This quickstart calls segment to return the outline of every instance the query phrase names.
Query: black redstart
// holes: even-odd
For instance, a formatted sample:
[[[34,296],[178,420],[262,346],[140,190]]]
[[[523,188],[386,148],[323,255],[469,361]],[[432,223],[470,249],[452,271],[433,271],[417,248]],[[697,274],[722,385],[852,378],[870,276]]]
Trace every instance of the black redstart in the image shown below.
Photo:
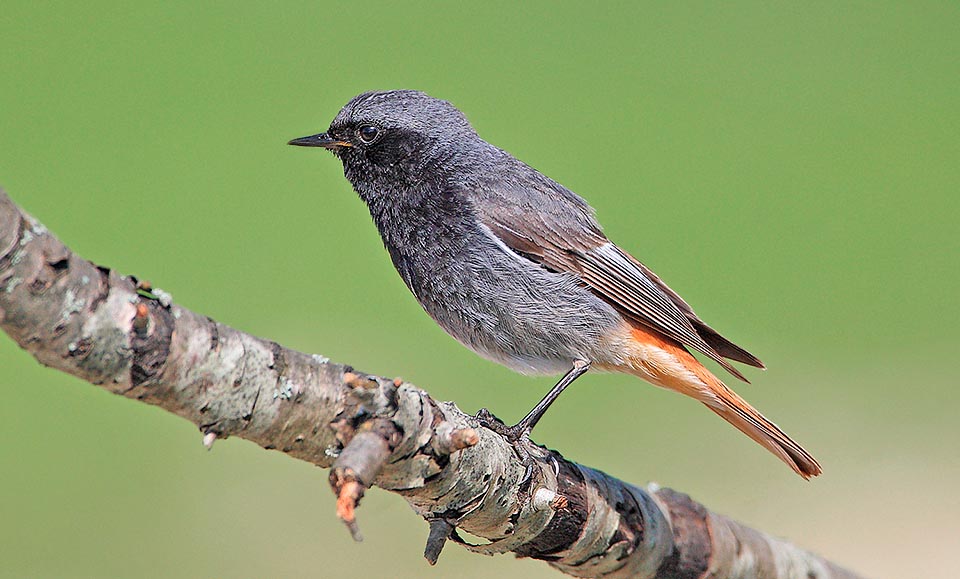
[[[654,384],[695,398],[781,459],[805,479],[820,474],[821,468],[811,455],[707,370],[686,348],[712,358],[735,377],[747,381],[727,359],[762,368],[761,360],[729,341],[703,322],[683,299],[641,263],[604,236],[591,208],[581,197],[479,137],[464,115],[451,104],[414,90],[361,93],[344,106],[325,133],[292,140],[289,144],[330,149],[343,163],[345,176],[366,204],[401,277],[428,314],[449,334],[482,356],[526,374],[566,374],[536,407],[514,427],[500,429],[514,440],[525,437],[564,388],[589,369],[629,373]]]

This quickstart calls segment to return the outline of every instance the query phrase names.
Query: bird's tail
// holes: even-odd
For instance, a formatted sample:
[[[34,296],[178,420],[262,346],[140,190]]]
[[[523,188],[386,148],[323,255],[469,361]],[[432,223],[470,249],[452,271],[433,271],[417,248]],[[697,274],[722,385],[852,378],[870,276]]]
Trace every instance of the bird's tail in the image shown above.
[[[766,418],[738,395],[715,378],[717,384],[710,388],[715,397],[701,398],[702,402],[715,413],[774,454],[805,479],[821,474],[821,468],[818,462],[803,448],[786,434],[775,424]]]
[[[808,452],[716,377],[680,344],[671,339],[650,331],[643,327],[633,326],[619,343],[625,348],[625,364],[618,364],[610,369],[629,372],[659,386],[684,394],[700,401],[711,410],[778,457],[802,477],[808,479],[821,473],[821,466]]]

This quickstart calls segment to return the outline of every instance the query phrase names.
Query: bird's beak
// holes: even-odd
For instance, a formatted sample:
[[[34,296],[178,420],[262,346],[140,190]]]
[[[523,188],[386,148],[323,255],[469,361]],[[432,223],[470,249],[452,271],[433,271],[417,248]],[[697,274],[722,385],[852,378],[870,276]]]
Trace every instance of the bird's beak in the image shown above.
[[[352,147],[352,144],[346,141],[337,140],[326,133],[325,133],[294,139],[288,142],[289,145],[309,147],[322,147],[328,149],[336,149],[342,147]]]

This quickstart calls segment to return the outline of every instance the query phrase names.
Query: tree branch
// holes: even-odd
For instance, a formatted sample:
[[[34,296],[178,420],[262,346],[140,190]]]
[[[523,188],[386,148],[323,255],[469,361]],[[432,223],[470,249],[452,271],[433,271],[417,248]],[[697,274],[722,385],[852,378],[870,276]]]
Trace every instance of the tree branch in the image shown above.
[[[241,332],[172,303],[169,295],[142,282],[80,258],[0,191],[0,327],[45,365],[73,375],[121,395],[161,407],[198,425],[208,448],[218,439],[238,436],[331,470],[330,483],[337,497],[337,513],[358,540],[355,510],[365,491],[374,485],[401,495],[431,525],[424,556],[433,565],[448,538],[479,554],[511,553],[543,560],[568,575],[592,578],[695,578],[838,579],[858,576],[808,552],[713,513],[684,494],[652,486],[643,490],[563,458],[559,453],[529,444],[532,466],[527,467],[514,446],[448,402],[439,402],[412,385],[370,375]],[[458,528],[489,541],[483,544],[466,544],[457,533]]]

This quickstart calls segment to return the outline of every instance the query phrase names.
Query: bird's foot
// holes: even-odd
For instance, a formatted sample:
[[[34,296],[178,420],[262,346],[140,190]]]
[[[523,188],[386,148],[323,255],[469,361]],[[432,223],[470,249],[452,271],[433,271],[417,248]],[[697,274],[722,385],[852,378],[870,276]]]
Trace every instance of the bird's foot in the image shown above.
[[[529,443],[529,436],[531,429],[522,423],[512,426],[507,426],[504,422],[494,415],[487,408],[481,408],[474,417],[479,421],[482,426],[496,433],[505,438],[514,445],[521,441]]]
[[[513,426],[508,426],[486,409],[482,407],[475,416],[482,426],[505,438],[510,443],[525,467],[525,472],[520,482],[522,484],[528,481],[531,477],[533,468],[536,462],[530,450],[534,444],[530,439],[531,428],[522,422]]]

